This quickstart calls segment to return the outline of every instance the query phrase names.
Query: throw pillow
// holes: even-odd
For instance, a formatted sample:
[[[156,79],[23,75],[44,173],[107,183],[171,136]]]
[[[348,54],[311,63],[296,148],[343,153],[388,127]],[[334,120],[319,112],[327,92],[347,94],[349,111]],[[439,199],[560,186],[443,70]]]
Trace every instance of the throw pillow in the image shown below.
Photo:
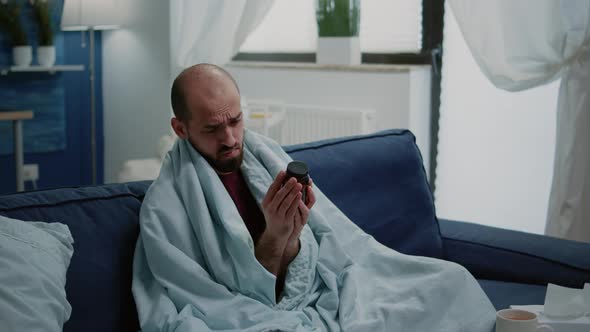
[[[15,331],[62,331],[63,325],[69,318],[71,313],[71,307],[66,298],[65,286],[66,280],[66,274],[73,252],[73,239],[67,226],[59,223],[27,222],[0,216],[0,320],[2,327],[2,331],[10,332]]]

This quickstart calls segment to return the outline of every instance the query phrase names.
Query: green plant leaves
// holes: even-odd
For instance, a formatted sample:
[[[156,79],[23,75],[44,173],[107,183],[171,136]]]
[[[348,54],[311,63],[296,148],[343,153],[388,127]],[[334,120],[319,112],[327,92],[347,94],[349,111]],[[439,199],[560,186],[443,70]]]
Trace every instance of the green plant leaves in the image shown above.
[[[32,6],[33,8],[33,15],[38,25],[39,29],[38,34],[39,42],[39,46],[49,46],[53,45],[53,32],[51,24],[50,11],[50,6],[49,1],[40,1],[38,0],[33,2]]]
[[[15,1],[10,1],[6,2],[0,2],[0,25],[4,31],[8,32],[13,46],[24,46],[28,45],[28,39],[22,23],[20,14],[21,10],[20,5]]]
[[[8,1],[0,1],[0,27],[9,34],[12,46],[22,46],[29,45],[28,37],[23,24],[21,15],[22,13],[21,1],[13,0]],[[33,18],[38,25],[38,46],[49,46],[53,45],[53,31],[50,13],[50,1],[32,0],[28,2],[32,8]]]
[[[316,0],[316,18],[318,26],[318,33],[320,37],[353,37],[359,35],[360,25],[360,0]]]

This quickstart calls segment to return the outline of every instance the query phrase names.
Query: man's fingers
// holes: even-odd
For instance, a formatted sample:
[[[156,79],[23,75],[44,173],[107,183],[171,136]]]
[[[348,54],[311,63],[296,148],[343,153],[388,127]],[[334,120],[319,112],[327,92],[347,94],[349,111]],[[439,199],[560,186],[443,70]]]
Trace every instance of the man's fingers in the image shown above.
[[[295,200],[293,200],[286,211],[286,219],[289,220],[293,220],[297,211],[298,211],[299,202],[301,201],[302,194],[297,192]]]
[[[300,219],[301,226],[305,225],[307,223],[307,219],[309,215],[310,210],[308,208],[302,201],[300,201],[298,210],[300,215],[301,221]]]
[[[284,171],[280,171],[275,179],[272,184],[271,184],[263,201],[263,206],[269,205],[276,194],[281,188],[282,183],[283,184],[286,174]]]
[[[287,215],[287,211],[293,203],[297,201],[301,197],[301,193],[295,190],[291,190],[281,203],[279,205],[277,211],[278,215],[282,216],[286,216]],[[277,197],[275,198],[278,198],[278,194]]]
[[[286,184],[272,197],[270,203],[267,207],[273,211],[278,211],[282,203],[290,193],[296,194],[299,190],[300,192],[301,185],[296,182],[294,178],[288,180]]]
[[[272,200],[273,202],[270,204],[276,204],[276,207],[280,206],[282,202],[291,192],[295,192],[300,191],[300,189],[301,185],[297,183],[297,182],[294,178],[290,178],[285,184],[282,188],[281,187]]]

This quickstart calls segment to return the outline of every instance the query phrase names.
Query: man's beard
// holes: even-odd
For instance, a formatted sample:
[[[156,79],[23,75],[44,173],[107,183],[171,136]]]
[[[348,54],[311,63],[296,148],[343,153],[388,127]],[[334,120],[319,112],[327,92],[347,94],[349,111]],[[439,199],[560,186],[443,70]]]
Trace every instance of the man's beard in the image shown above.
[[[243,146],[236,144],[236,146],[230,148],[226,147],[219,151],[216,158],[212,158],[208,156],[203,155],[204,157],[215,170],[221,173],[229,173],[238,170],[241,165],[243,158]],[[238,148],[240,149],[238,156],[231,158],[227,159],[221,159],[224,153],[231,151]]]
[[[243,144],[236,143],[235,147],[229,147],[225,146],[219,151],[218,151],[216,156],[214,157],[207,155],[199,150],[193,142],[189,133],[188,141],[194,149],[200,153],[217,172],[222,173],[230,173],[235,171],[239,169],[243,160]],[[222,160],[224,152],[225,153],[233,150],[237,148],[241,149],[238,156],[228,159],[227,158]]]

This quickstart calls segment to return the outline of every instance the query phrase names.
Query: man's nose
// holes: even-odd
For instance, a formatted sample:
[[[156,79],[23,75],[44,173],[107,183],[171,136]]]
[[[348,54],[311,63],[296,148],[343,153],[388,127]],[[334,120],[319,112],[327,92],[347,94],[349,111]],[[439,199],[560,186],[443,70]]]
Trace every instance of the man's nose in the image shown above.
[[[225,127],[221,132],[221,143],[226,146],[231,147],[235,146],[236,142],[236,140],[233,132],[231,127],[229,126],[225,126]]]

